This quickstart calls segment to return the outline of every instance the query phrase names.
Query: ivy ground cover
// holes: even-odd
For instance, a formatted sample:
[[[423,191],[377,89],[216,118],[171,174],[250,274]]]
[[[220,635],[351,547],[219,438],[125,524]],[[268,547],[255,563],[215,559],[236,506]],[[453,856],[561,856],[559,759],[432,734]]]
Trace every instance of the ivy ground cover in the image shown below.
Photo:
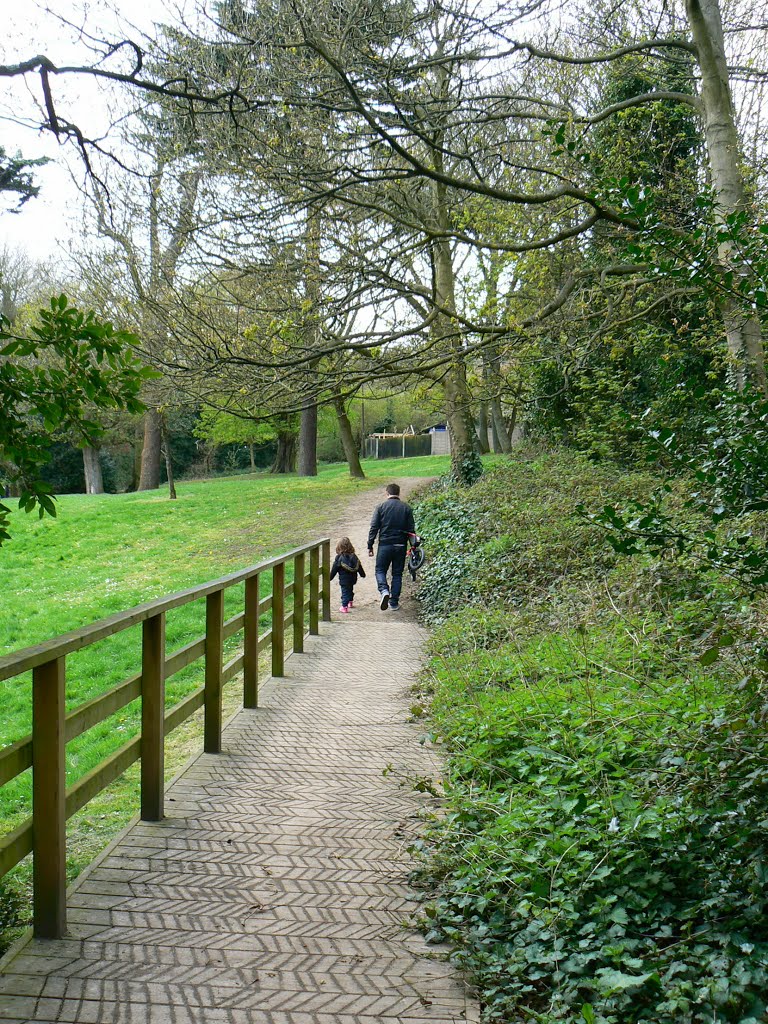
[[[702,654],[714,629],[753,634],[761,612],[736,601],[726,581],[697,573],[695,568],[619,558],[608,551],[592,525],[569,511],[579,504],[643,492],[649,481],[562,455],[528,452],[518,462],[498,468],[469,490],[436,492],[422,503],[417,520],[434,556],[424,584],[425,609],[438,621],[423,689],[434,737],[446,747],[448,814],[433,823],[423,843],[421,879],[431,894],[423,925],[432,939],[450,938],[458,959],[479,989],[487,1021],[697,1024],[716,1021],[750,1024],[766,1020],[768,941],[765,896],[768,767],[761,678],[744,664],[738,651],[714,664]],[[462,572],[456,572],[456,550],[462,551]]]

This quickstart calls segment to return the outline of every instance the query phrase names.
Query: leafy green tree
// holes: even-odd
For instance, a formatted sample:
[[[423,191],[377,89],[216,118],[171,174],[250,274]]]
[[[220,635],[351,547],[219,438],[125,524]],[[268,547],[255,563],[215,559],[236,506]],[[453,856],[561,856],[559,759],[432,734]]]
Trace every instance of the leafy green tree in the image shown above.
[[[764,595],[768,586],[768,549],[764,528],[754,515],[768,511],[768,401],[757,388],[742,392],[724,391],[701,436],[693,440],[667,426],[656,428],[644,426],[649,447],[648,461],[654,461],[668,478],[647,497],[630,501],[624,506],[605,505],[599,513],[587,513],[590,519],[605,529],[608,542],[619,554],[649,554],[655,558],[690,559],[706,571],[714,569],[725,573],[747,596]],[[669,499],[673,492],[671,481],[687,481],[687,497],[683,503]],[[710,660],[717,658],[716,649]]]
[[[70,304],[65,294],[51,300],[49,309],[40,310],[38,322],[25,332],[15,331],[8,320],[0,316],[0,484],[6,490],[19,488],[19,507],[29,512],[38,507],[41,518],[46,513],[55,517],[56,508],[49,486],[40,478],[40,471],[49,459],[51,438],[65,432],[78,435],[86,445],[95,442],[102,429],[92,418],[93,410],[122,409],[136,413],[144,409],[138,395],[143,383],[153,374],[130,351],[139,339],[100,320],[94,312],[83,313]],[[0,544],[9,539],[9,506],[0,503]]]
[[[273,420],[231,412],[208,405],[203,407],[195,432],[196,436],[215,445],[238,443],[249,447],[251,468],[255,468],[253,452],[255,446],[269,443],[277,440],[278,430]]]
[[[38,195],[40,186],[35,185],[30,168],[43,165],[48,162],[47,158],[41,158],[30,160],[23,158],[19,152],[15,157],[8,155],[4,148],[0,145],[0,192],[4,199],[11,197],[5,194],[16,194],[15,204],[11,206],[11,212],[17,212],[20,207],[30,199]]]

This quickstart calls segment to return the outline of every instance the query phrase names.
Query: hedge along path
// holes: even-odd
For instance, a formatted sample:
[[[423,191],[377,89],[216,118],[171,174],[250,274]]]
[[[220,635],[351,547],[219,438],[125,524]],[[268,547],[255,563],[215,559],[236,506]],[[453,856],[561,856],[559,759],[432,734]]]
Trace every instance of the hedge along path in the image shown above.
[[[21,943],[4,958],[0,983],[0,1021],[130,1022],[137,1024],[454,1024],[479,1020],[479,1009],[445,960],[445,948],[430,945],[403,923],[419,908],[418,895],[408,887],[409,846],[434,799],[404,783],[408,777],[438,774],[436,754],[420,742],[422,729],[408,721],[408,688],[417,670],[423,635],[418,625],[395,613],[379,613],[372,580],[361,594],[361,612],[370,605],[371,617],[321,623],[321,636],[306,639],[305,652],[286,659],[286,677],[263,686],[261,708],[240,711],[225,729],[222,754],[199,755],[173,783],[166,798],[167,817],[160,823],[134,822],[78,880],[69,896],[69,935],[64,939]],[[367,530],[372,505],[357,498],[343,527]]]

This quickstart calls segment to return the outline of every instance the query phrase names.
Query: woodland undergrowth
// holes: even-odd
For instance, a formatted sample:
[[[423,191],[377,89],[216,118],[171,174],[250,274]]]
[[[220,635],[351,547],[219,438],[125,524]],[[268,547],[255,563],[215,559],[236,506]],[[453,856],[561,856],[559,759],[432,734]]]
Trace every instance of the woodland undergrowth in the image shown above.
[[[417,507],[417,523],[430,554],[421,589],[424,611],[435,630],[416,715],[429,711],[433,739],[444,746],[446,813],[432,822],[419,846],[419,879],[430,895],[423,921],[429,939],[451,941],[455,958],[476,986],[486,1021],[686,1024],[765,1021],[768,984],[768,920],[764,890],[768,858],[768,754],[762,602],[745,596],[731,578],[683,557],[629,557],[613,552],[600,529],[576,507],[597,508],[647,495],[656,481],[649,475],[590,463],[575,454],[525,448],[469,488],[434,488]]]

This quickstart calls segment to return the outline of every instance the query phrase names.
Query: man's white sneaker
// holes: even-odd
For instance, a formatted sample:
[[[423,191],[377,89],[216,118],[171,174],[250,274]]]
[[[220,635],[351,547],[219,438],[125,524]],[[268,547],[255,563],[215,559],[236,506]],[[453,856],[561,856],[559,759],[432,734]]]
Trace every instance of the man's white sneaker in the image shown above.
[[[381,592],[380,608],[382,611],[386,611],[389,605],[390,596],[388,591]]]

